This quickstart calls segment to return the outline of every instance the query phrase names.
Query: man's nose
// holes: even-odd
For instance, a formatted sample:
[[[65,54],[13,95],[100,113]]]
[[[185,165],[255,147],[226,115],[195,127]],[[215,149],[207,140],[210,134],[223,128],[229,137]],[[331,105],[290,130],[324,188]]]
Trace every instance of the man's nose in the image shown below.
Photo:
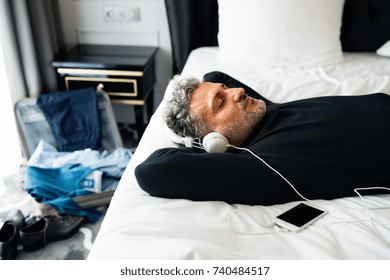
[[[232,88],[233,100],[234,102],[238,102],[240,101],[243,94],[245,94],[245,92],[244,88]]]

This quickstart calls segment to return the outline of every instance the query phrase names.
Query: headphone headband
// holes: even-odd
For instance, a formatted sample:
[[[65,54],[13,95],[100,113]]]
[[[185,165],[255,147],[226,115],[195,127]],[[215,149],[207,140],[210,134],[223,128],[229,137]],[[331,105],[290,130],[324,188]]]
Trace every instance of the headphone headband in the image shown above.
[[[229,145],[229,141],[225,136],[220,133],[216,132],[212,132],[206,135],[203,139],[202,143],[194,143],[194,139],[190,137],[182,137],[173,132],[167,125],[166,127],[168,136],[172,142],[182,145],[186,147],[193,147],[202,148],[208,152],[208,153],[225,152]]]

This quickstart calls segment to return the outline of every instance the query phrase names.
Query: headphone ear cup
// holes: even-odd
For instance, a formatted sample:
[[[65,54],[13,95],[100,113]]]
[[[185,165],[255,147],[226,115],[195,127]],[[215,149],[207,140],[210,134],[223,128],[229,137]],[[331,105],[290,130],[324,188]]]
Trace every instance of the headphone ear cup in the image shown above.
[[[212,132],[208,134],[203,138],[203,146],[205,150],[209,153],[225,152],[227,150],[229,143],[228,139],[223,135],[220,133],[216,132]]]

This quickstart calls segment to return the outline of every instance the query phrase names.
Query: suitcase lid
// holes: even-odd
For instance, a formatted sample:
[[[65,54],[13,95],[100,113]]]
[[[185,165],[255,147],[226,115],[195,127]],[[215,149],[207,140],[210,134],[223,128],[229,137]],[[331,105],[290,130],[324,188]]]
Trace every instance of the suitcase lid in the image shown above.
[[[55,147],[57,146],[51,129],[42,111],[36,104],[37,98],[35,97],[22,99],[16,102],[14,110],[18,129],[21,141],[23,155],[28,159],[34,151],[40,140],[44,140]],[[101,150],[106,150],[111,151],[123,146],[121,138],[113,112],[110,100],[107,94],[103,91],[96,91],[97,96],[97,100],[102,128]]]

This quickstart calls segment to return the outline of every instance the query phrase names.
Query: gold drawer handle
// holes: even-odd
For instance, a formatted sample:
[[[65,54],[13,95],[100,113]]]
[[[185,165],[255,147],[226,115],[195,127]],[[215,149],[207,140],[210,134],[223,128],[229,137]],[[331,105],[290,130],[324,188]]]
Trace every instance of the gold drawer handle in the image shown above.
[[[99,83],[97,87],[97,91],[103,91],[104,88],[104,84],[100,83]]]

